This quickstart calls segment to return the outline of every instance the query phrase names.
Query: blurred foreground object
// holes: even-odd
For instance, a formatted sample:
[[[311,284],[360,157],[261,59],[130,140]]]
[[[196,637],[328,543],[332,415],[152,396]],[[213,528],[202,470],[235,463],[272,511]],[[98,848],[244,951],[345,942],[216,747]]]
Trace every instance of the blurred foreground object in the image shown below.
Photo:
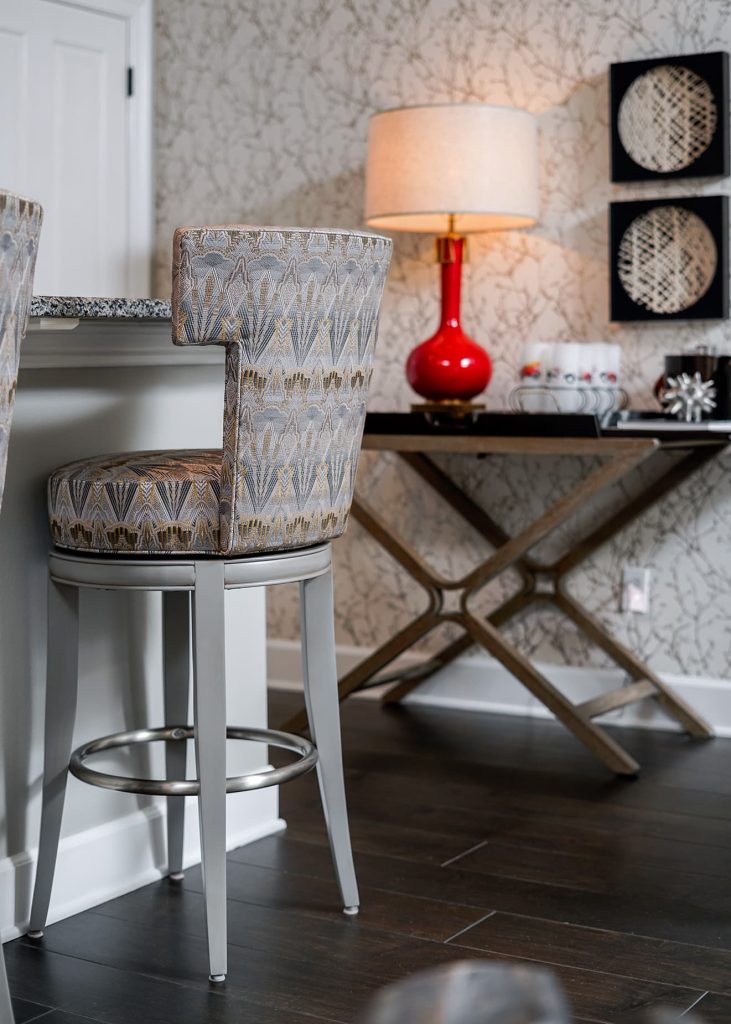
[[[361,1019],[361,1024],[569,1024],[571,1017],[567,1001],[557,981],[548,970],[532,966],[525,967],[476,961],[458,961],[420,972],[389,986],[377,993]]]
[[[550,970],[531,964],[521,965],[462,960],[419,972],[379,990],[359,1020],[359,1024],[569,1024],[574,1019],[559,981]],[[627,1024],[677,1024],[679,1013],[677,1008],[655,1008],[628,1019]],[[683,1024],[704,1024],[701,1017],[682,1014]]]

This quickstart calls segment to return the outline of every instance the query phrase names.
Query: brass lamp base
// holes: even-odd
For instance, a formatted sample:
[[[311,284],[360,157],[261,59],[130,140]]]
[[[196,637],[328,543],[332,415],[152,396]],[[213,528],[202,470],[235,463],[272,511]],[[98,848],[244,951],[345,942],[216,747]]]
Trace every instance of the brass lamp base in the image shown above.
[[[444,399],[429,402],[417,403],[412,403],[410,407],[411,411],[457,419],[461,419],[470,415],[484,411],[486,407],[484,403],[479,403],[458,399]]]

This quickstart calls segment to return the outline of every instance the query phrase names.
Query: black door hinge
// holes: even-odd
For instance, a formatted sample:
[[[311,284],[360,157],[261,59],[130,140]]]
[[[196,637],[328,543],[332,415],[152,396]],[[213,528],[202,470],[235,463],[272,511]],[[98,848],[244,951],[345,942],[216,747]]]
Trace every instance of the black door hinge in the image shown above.
[[[127,96],[130,97],[134,94],[134,70],[131,66],[127,68],[127,80],[126,84],[127,88]]]

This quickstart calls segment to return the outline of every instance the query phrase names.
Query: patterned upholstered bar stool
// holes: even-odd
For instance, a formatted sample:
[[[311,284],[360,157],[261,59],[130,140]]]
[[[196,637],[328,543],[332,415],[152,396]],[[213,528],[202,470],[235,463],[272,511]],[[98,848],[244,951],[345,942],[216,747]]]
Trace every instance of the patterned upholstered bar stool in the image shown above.
[[[355,913],[359,902],[349,838],[343,779],[335,660],[330,541],[344,532],[352,498],[376,338],[379,307],[390,258],[390,240],[368,234],[316,230],[227,228],[178,229],[173,244],[173,340],[177,345],[218,344],[226,345],[223,450],[210,451],[156,451],[89,459],[57,469],[49,481],[49,513],[55,548],[50,557],[45,777],[39,859],[29,934],[38,936],[45,925],[53,878],[68,769],[83,781],[121,791],[168,795],[169,872],[175,876],[182,870],[182,795],[198,795],[211,981],[222,981],[226,973],[226,923],[225,794],[283,782],[316,765],[335,868],[346,913]],[[164,597],[165,727],[118,734],[85,744],[70,756],[77,688],[78,588],[162,590]],[[313,743],[290,734],[226,726],[224,659],[224,593],[225,589],[300,582],[304,683]],[[168,781],[163,783],[104,774],[86,764],[94,752],[152,740],[166,741]],[[272,771],[226,779],[225,737],[263,741],[295,751],[300,760]],[[189,622],[193,641],[194,725],[187,725]],[[185,739],[195,742],[198,781],[185,781]]]
[[[10,428],[15,395],[21,342],[26,332],[38,243],[42,220],[42,210],[39,204],[8,192],[0,192],[0,509],[2,505]],[[3,956],[0,949],[0,1021],[13,1021],[12,1012]]]

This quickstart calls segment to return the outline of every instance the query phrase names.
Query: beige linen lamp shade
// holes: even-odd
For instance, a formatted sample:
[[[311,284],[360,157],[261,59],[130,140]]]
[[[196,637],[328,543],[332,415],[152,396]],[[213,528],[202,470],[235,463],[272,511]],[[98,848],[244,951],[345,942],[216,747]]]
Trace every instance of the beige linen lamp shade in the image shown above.
[[[538,207],[536,121],[530,113],[519,109],[478,103],[446,104],[397,108],[372,115],[369,125],[365,207],[365,222],[375,228],[397,231],[461,234],[526,227],[537,221]]]

